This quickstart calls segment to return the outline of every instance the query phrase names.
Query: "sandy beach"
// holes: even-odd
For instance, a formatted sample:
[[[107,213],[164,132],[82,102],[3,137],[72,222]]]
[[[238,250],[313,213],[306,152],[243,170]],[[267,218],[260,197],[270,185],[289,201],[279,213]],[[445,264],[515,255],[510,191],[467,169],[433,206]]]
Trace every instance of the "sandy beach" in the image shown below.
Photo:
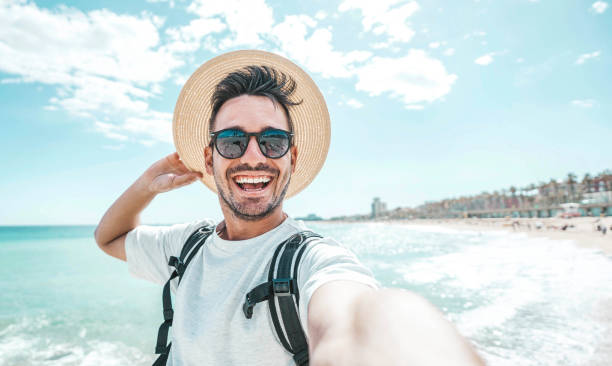
[[[545,237],[556,240],[571,240],[583,247],[598,249],[602,251],[607,255],[612,256],[612,217],[597,218],[593,217],[579,217],[570,219],[554,218],[514,218],[480,219],[476,218],[464,219],[423,219],[395,221],[405,223],[409,225],[430,225],[450,227],[457,229],[485,231],[496,230],[501,230],[517,232],[523,232],[530,236],[537,237]],[[597,230],[597,225],[606,226],[606,235]]]

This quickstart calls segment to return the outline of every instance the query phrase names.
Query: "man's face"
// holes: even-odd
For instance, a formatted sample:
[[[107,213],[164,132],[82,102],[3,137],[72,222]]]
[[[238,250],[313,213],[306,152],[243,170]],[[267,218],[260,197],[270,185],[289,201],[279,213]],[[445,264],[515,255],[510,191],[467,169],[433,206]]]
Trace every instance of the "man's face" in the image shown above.
[[[287,154],[278,159],[270,159],[263,155],[254,136],[250,138],[247,148],[242,157],[234,159],[227,159],[221,156],[214,146],[206,148],[205,155],[207,173],[213,175],[221,200],[221,204],[232,211],[235,216],[244,220],[254,221],[266,217],[277,210],[282,210],[282,201],[289,183],[291,174],[294,170],[297,153],[296,147],[292,146]],[[217,114],[213,130],[218,131],[229,128],[239,128],[246,132],[260,132],[268,128],[289,130],[287,118],[282,107],[274,104],[268,97],[243,95],[229,100],[224,103]],[[256,182],[263,180],[270,180],[266,183],[245,183],[254,178]]]

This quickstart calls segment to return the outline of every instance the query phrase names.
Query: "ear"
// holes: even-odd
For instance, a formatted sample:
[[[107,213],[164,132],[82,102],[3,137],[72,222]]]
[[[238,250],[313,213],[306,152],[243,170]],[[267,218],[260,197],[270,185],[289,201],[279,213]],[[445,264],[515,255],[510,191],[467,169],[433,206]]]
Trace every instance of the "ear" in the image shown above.
[[[211,147],[207,146],[204,151],[205,163],[206,170],[207,174],[211,175],[215,174],[213,172],[213,151]]]
[[[298,152],[296,145],[294,145],[290,147],[291,159],[292,173],[296,172],[295,171],[296,165],[297,160]]]

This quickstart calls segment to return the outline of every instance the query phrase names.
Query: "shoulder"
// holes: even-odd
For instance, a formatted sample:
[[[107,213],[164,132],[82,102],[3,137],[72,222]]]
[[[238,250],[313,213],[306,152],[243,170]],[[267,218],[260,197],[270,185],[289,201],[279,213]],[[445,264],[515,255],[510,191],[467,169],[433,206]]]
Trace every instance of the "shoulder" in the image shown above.
[[[170,229],[179,235],[183,242],[187,240],[194,232],[200,228],[205,227],[214,227],[216,223],[211,219],[201,219],[195,220],[187,223],[172,225]]]
[[[356,260],[356,256],[352,251],[335,239],[324,235],[323,234],[311,229],[301,220],[296,220],[292,218],[288,218],[287,224],[291,227],[291,231],[295,234],[308,231],[310,232],[314,232],[320,236],[308,240],[303,256],[302,263],[307,263],[308,266],[317,263],[321,264],[327,260],[345,258],[349,258],[352,260]]]
[[[320,237],[316,237],[311,240],[304,252],[304,263],[306,263],[314,270],[321,266],[325,266],[333,263],[346,261],[351,262],[359,262],[354,252],[349,249],[333,238],[324,236]]]
[[[213,224],[213,220],[201,219],[186,223],[162,226],[150,225],[140,225],[128,233],[125,243],[126,257],[130,273],[137,277],[146,279],[156,283],[162,284],[167,280],[170,275],[170,268],[168,265],[168,260],[170,256],[177,256],[180,252],[188,237],[196,230],[200,227]]]
[[[288,216],[283,224],[287,225],[289,227],[295,232],[308,231],[310,230],[305,224],[302,220],[297,220],[289,216]]]
[[[128,243],[132,246],[138,246],[139,243],[143,243],[143,245],[149,245],[148,242],[155,241],[160,245],[174,248],[175,247],[180,247],[189,237],[193,233],[200,227],[214,225],[214,221],[210,219],[199,219],[189,222],[170,225],[140,225],[129,232],[126,238],[126,243]]]

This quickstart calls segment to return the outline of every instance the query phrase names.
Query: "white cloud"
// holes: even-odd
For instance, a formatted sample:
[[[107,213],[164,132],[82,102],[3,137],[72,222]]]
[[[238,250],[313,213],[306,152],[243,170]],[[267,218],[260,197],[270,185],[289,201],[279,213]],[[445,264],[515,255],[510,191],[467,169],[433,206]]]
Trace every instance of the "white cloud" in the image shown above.
[[[465,34],[463,38],[466,39],[468,39],[474,37],[483,37],[487,35],[487,33],[483,31],[474,31],[471,33]]]
[[[439,42],[430,42],[428,46],[431,48],[435,49],[440,47],[441,43]]]
[[[95,129],[111,139],[127,140],[125,132],[120,126],[101,124],[95,120],[112,116],[114,120],[124,120],[129,117],[149,118],[157,113],[149,109],[147,99],[162,92],[160,83],[168,79],[176,68],[184,62],[160,44],[158,29],[163,23],[163,19],[146,13],[137,16],[119,15],[107,10],[96,10],[85,13],[73,8],[61,6],[53,10],[43,9],[32,3],[20,1],[1,3],[0,11],[0,71],[17,76],[23,82],[35,82],[57,86],[56,96],[51,98],[46,109],[52,110],[60,107],[74,115],[91,118]]]
[[[102,146],[104,149],[118,151],[118,150],[122,150],[125,146],[124,144],[119,144],[121,145],[104,145]]]
[[[180,75],[176,75],[174,79],[174,83],[177,85],[182,86],[185,84],[189,77],[190,76],[186,75],[178,74]]]
[[[496,54],[492,53],[489,53],[482,56],[481,56],[474,60],[475,63],[480,65],[484,66],[488,65],[494,61],[493,56]]]
[[[212,34],[220,32],[227,28],[226,24],[216,18],[196,18],[198,19],[191,20],[188,25],[167,29],[166,33],[171,40],[164,48],[172,52],[192,52],[201,48],[205,43],[201,42],[203,38]]]
[[[0,5],[0,40],[3,44],[0,48],[0,69],[5,72],[24,76],[25,80],[47,83],[61,83],[74,74],[79,73],[109,77],[139,83],[158,82],[164,80],[172,69],[183,63],[171,55],[155,49],[159,42],[156,23],[160,19],[143,13],[140,17],[115,14],[107,10],[95,10],[86,14],[75,9],[63,7],[54,12],[44,9],[40,9],[34,4],[22,4]]]
[[[147,135],[157,141],[172,143],[173,139],[172,134],[172,114],[170,113],[156,112],[145,118],[139,117],[128,117],[122,127],[123,130],[142,135]]]
[[[64,6],[46,9],[24,0],[0,1],[0,72],[9,75],[0,80],[0,84],[35,82],[55,87],[55,94],[43,108],[50,111],[61,110],[90,120],[94,130],[113,140],[136,142],[149,146],[154,141],[172,143],[171,114],[153,110],[148,101],[163,94],[162,85],[168,81],[181,84],[187,79],[183,70],[177,70],[194,59],[196,51],[203,48],[216,53],[231,47],[259,47],[283,54],[305,67],[308,71],[326,78],[349,78],[357,76],[356,87],[373,95],[386,94],[403,101],[407,108],[422,108],[424,102],[432,102],[448,93],[457,76],[447,73],[442,63],[419,50],[412,50],[404,57],[372,59],[372,52],[358,49],[339,50],[334,47],[331,27],[320,27],[318,21],[328,18],[327,13],[320,11],[313,17],[305,15],[292,15],[275,24],[272,9],[264,0],[196,0],[186,8],[197,17],[186,24],[169,27],[159,36],[165,19],[145,12],[138,15],[120,15],[104,9],[87,12]],[[341,11],[359,10],[363,16],[361,20],[364,30],[383,37],[379,45],[391,52],[401,52],[396,42],[407,42],[415,35],[407,20],[419,7],[415,1],[386,0],[373,3],[360,0],[346,0],[340,6]],[[363,104],[355,99],[346,101],[347,106],[360,109]],[[381,85],[375,80],[378,74],[385,82]],[[434,42],[441,48],[447,42]]]
[[[218,47],[223,50],[233,47],[242,46],[255,47],[261,45],[264,41],[262,36],[270,32],[274,21],[272,8],[268,6],[264,0],[194,0],[187,9],[188,11],[198,15],[203,19],[210,20],[216,19],[222,21],[227,24],[230,35],[219,42]]]
[[[441,98],[450,92],[452,84],[456,81],[457,76],[447,72],[443,64],[439,60],[429,57],[424,50],[411,49],[406,56],[396,58],[374,57],[357,72],[358,81],[355,89],[366,91],[372,96],[377,96],[383,94],[388,94],[393,98],[400,99],[407,107],[418,108],[416,105],[426,102],[430,103]]]
[[[607,10],[608,5],[606,2],[602,1],[597,1],[592,4],[591,9],[593,11],[596,13],[601,14]]]
[[[124,141],[128,140],[128,137],[119,133],[120,129],[119,127],[114,125],[97,121],[95,123],[95,129],[100,132],[104,134],[107,137],[111,139],[119,140],[120,141]]]
[[[570,103],[571,106],[582,108],[591,108],[597,104],[597,103],[595,100],[591,99],[588,99],[584,100],[572,100]]]
[[[368,59],[372,54],[367,51],[350,51],[346,53],[334,50],[332,44],[332,32],[324,28],[316,28],[317,23],[315,19],[305,15],[293,16],[286,16],[284,20],[272,29],[271,36],[278,42],[281,52],[293,60],[305,66],[308,70],[318,73],[327,78],[334,77],[346,78],[354,74],[356,65]]]
[[[451,56],[455,54],[455,49],[453,48],[449,48],[447,49],[442,53],[446,56]]]
[[[156,141],[154,140],[140,140],[139,143],[145,146],[150,147],[154,145],[155,145]]]
[[[408,20],[419,8],[417,1],[393,0],[378,0],[374,1],[368,0],[344,0],[337,9],[341,12],[345,12],[351,10],[357,10],[361,11],[362,17],[362,25],[365,31],[370,32],[376,35],[386,35],[390,43],[397,42],[409,42],[416,32],[409,26]]]
[[[346,105],[355,109],[359,109],[363,107],[364,106],[363,103],[362,103],[357,100],[353,98],[350,99],[346,101]]]
[[[517,58],[516,61],[516,63],[522,63],[524,62],[524,58]]]
[[[594,59],[599,57],[601,53],[601,51],[593,51],[595,52],[580,55],[576,61],[574,63],[580,65],[591,59]]]
[[[174,8],[175,6],[175,1],[173,0],[146,0],[147,3],[164,3],[168,2],[170,8]]]
[[[6,78],[1,80],[0,79],[0,84],[16,84],[25,82],[26,81],[22,78]]]
[[[315,18],[318,20],[323,20],[327,18],[328,16],[328,15],[325,11],[321,10],[315,14]]]
[[[391,42],[378,42],[370,45],[371,48],[376,49],[384,49],[390,47]]]
[[[68,79],[63,88],[67,96],[49,99],[52,105],[60,106],[64,109],[73,114],[79,116],[89,117],[96,113],[106,115],[117,115],[144,114],[148,113],[149,107],[148,103],[140,98],[150,98],[151,93],[143,89],[133,86],[130,82],[116,81],[96,76],[88,75],[78,75]]]

